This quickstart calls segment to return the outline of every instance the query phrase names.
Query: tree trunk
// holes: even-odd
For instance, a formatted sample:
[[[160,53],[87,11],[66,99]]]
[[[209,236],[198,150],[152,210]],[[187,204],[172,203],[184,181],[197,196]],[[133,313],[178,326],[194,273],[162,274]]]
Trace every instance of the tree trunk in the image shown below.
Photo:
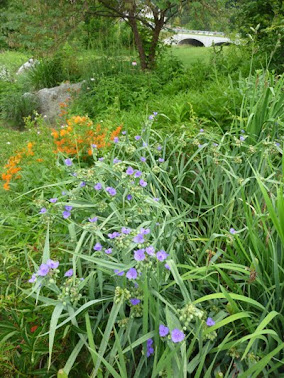
[[[131,27],[134,37],[135,44],[138,51],[139,56],[142,70],[146,70],[148,68],[148,64],[146,55],[141,36],[140,36],[137,24],[137,20],[134,18],[134,14],[133,11],[130,11],[128,21]]]
[[[155,27],[153,31],[152,39],[149,51],[148,62],[149,69],[150,68],[154,68],[155,64],[156,52],[159,39],[160,33],[164,25],[164,18],[162,15],[160,19],[156,18],[155,19]]]

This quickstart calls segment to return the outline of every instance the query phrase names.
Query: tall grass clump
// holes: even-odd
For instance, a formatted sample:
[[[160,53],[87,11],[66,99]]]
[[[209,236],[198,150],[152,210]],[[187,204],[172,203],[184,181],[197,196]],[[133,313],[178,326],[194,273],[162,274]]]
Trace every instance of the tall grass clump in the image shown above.
[[[17,282],[17,288],[23,292],[20,296],[33,312],[35,331],[26,333],[27,345],[48,339],[48,348],[34,349],[33,375],[40,367],[48,377],[53,374],[109,377],[203,376],[276,377],[283,373],[283,281],[283,235],[282,128],[278,128],[278,140],[269,134],[253,143],[247,131],[235,125],[226,133],[213,133],[205,127],[192,136],[192,130],[165,135],[155,130],[163,117],[155,112],[144,124],[140,133],[133,135],[125,129],[103,150],[94,145],[86,158],[79,154],[59,153],[56,166],[62,176],[56,181],[52,166],[42,186],[17,195],[17,207],[26,209],[20,233],[12,236],[9,223],[5,226],[8,239],[18,240],[24,231],[32,248],[28,249],[21,244],[16,252],[25,258],[26,267]],[[10,329],[11,314],[1,326],[0,331],[7,342],[12,344],[20,337]],[[9,355],[13,367],[20,366],[16,356]],[[21,189],[29,176],[23,169]]]

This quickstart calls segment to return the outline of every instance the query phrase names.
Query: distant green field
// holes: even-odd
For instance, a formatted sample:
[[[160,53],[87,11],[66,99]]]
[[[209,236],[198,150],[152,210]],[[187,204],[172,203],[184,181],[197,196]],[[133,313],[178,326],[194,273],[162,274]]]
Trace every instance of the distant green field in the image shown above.
[[[173,46],[172,49],[172,53],[182,61],[185,66],[185,67],[189,67],[191,64],[195,63],[199,60],[207,62],[209,62],[210,56],[212,53],[212,48],[204,47],[179,46]]]
[[[4,66],[7,68],[12,72],[16,72],[18,68],[30,58],[33,57],[25,53],[13,51],[3,51],[5,52],[0,52],[0,66]]]

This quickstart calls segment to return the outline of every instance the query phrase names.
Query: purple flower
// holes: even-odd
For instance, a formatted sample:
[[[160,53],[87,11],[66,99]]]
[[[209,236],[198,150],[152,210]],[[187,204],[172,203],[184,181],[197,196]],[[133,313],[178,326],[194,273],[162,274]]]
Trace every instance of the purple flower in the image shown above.
[[[158,112],[153,112],[153,115],[156,116],[158,115]]]
[[[145,142],[143,142],[143,147],[147,147],[149,145]]]
[[[152,199],[156,202],[160,201],[160,198],[155,197]]]
[[[183,341],[185,337],[185,335],[181,330],[177,329],[173,329],[171,332],[171,338],[174,343],[177,343]]]
[[[68,166],[72,166],[72,164],[73,164],[71,159],[69,158],[68,158],[64,160],[65,165]]]
[[[132,298],[134,299],[130,299],[130,303],[133,305],[138,305],[141,301],[141,300],[137,298]]]
[[[151,233],[149,232],[151,232],[149,228],[143,229],[145,228],[141,228],[140,231],[141,234],[146,235]]]
[[[65,210],[67,211],[71,211],[73,207],[71,206],[65,206]]]
[[[163,250],[161,250],[157,252],[156,256],[159,261],[163,262],[168,256],[168,254]]]
[[[120,236],[120,233],[118,232],[112,232],[114,233],[109,233],[108,236],[110,239],[114,239]]]
[[[132,175],[134,173],[134,169],[130,166],[129,166],[126,171],[127,176],[128,175]]]
[[[39,213],[42,214],[46,213],[47,211],[48,210],[44,207],[42,208],[41,209]]]
[[[157,150],[160,151],[162,150],[162,146],[158,145],[160,146],[157,146]]]
[[[132,200],[132,198],[133,198],[131,194],[128,194],[126,198],[127,198],[128,201]]]
[[[97,159],[100,161],[104,161],[104,157],[101,157]]]
[[[130,268],[126,274],[126,276],[129,280],[132,279],[136,279],[138,274],[137,275],[137,270],[134,268]]]
[[[81,182],[80,185],[80,187],[85,187],[86,186],[86,182]]]
[[[233,228],[230,228],[229,232],[234,235],[235,234],[238,232]]]
[[[97,222],[98,218],[99,217],[94,217],[92,218],[88,218],[89,222],[93,223]]]
[[[137,178],[141,176],[142,174],[142,172],[138,170],[135,172],[135,173],[134,177]]]
[[[41,264],[37,273],[40,276],[45,276],[49,273],[50,267],[46,264]]]
[[[153,246],[150,246],[146,247],[146,253],[151,256],[154,256],[155,252],[155,248]]]
[[[69,277],[73,276],[73,272],[74,274],[73,269],[70,269],[67,271],[66,272],[64,275],[65,277]]]
[[[245,137],[244,136],[240,136],[239,140],[240,138],[240,141],[244,141],[245,139]]]
[[[116,189],[111,187],[107,187],[106,190],[111,196],[115,196],[116,194]]]
[[[116,164],[121,162],[122,161],[116,158],[113,159],[113,164]]]
[[[133,239],[133,241],[136,243],[143,243],[145,242],[144,237],[144,235],[143,234],[140,234],[136,235]]]
[[[142,162],[146,162],[147,159],[145,157],[141,157],[140,160]]]
[[[35,273],[31,275],[33,276],[27,281],[30,283],[34,283],[36,280],[36,274]]]
[[[215,147],[218,147],[220,145],[216,143],[213,143],[214,148]]]
[[[280,143],[279,142],[275,142],[275,146],[278,147],[280,147]]]
[[[140,186],[145,187],[147,186],[147,182],[142,179],[139,181]]]
[[[242,128],[241,133],[245,133],[245,129],[244,131]]]
[[[204,145],[200,144],[199,143],[198,148],[202,148],[203,146]]]
[[[124,274],[124,272],[122,271],[118,271],[120,270],[116,269],[115,268],[114,273],[119,276],[123,276]]]
[[[153,120],[154,119],[154,115],[150,115],[149,118],[149,120]]]
[[[75,173],[71,173],[72,176],[76,177],[77,175],[76,171]]]
[[[96,144],[92,144],[92,148],[96,149],[97,147],[97,145]]]
[[[119,138],[118,137],[114,137],[114,140],[113,138],[114,143],[118,143],[119,142]]]
[[[94,187],[94,189],[98,191],[102,189],[102,184],[100,183],[96,183]]]
[[[206,321],[206,325],[210,327],[215,325],[215,321],[210,317],[208,317]]]
[[[125,135],[126,135],[127,132],[126,131],[122,131],[122,134]]]
[[[140,140],[141,138],[141,136],[137,135],[134,137],[136,141]]]
[[[148,339],[147,342],[147,357],[148,357],[153,354],[154,354],[154,348],[152,347],[153,341],[153,339]]]
[[[161,164],[162,162],[163,164],[164,160],[163,158],[159,158],[158,160]]]
[[[48,259],[46,263],[47,266],[51,269],[57,269],[59,265],[59,261],[54,261],[50,259]]]
[[[64,219],[66,219],[70,217],[71,216],[71,212],[67,211],[63,211],[62,215]]]
[[[105,253],[107,254],[111,254],[112,252],[112,248],[107,248],[109,249],[105,249]]]
[[[130,234],[131,230],[130,228],[122,227],[121,231],[122,233],[127,235]]]
[[[145,258],[145,250],[143,249],[139,249],[135,251],[134,252],[134,259],[137,261],[143,261]]]
[[[61,194],[64,195],[62,196],[67,195],[67,192],[63,191],[62,192]]]
[[[167,263],[164,265],[167,270],[170,270],[170,267]]]
[[[200,133],[203,133],[204,131],[205,130],[201,128],[200,131]]]
[[[52,198],[48,200],[50,201],[48,202],[55,203],[56,203],[58,199],[56,198]]]
[[[159,334],[162,338],[163,337],[167,336],[169,332],[169,328],[162,324],[159,326]]]
[[[92,248],[96,251],[101,251],[102,249],[102,245],[100,243],[96,243],[94,247]]]

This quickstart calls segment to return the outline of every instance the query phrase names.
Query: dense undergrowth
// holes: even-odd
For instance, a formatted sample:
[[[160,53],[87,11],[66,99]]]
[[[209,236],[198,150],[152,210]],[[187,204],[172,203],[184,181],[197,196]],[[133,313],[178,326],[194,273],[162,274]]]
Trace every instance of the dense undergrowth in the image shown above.
[[[67,109],[67,113],[52,130],[47,128],[42,117],[35,114],[25,120],[25,131],[19,135],[20,141],[5,139],[1,174],[5,188],[1,189],[1,265],[0,376],[87,377],[280,377],[283,373],[283,245],[284,241],[283,200],[283,78],[265,70],[255,70],[261,64],[232,54],[224,55],[212,56],[211,66],[199,63],[185,70],[174,58],[164,57],[154,73],[142,73],[130,62],[105,64],[100,59],[84,77],[87,81],[82,92]]]

